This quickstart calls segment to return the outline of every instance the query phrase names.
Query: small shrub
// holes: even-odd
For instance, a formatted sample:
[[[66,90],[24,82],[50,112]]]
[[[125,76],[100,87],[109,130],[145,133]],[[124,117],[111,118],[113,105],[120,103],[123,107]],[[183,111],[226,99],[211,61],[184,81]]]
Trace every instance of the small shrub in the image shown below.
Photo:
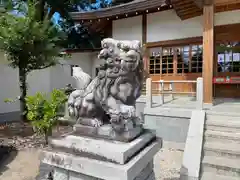
[[[42,93],[38,92],[33,96],[27,96],[26,98],[27,110],[27,119],[32,122],[32,124],[34,128],[39,134],[43,134],[45,137],[46,145],[48,142],[48,137],[52,134],[52,130],[55,125],[57,124],[58,118],[62,115],[61,111],[67,100],[67,97],[63,91],[54,89],[49,95]]]

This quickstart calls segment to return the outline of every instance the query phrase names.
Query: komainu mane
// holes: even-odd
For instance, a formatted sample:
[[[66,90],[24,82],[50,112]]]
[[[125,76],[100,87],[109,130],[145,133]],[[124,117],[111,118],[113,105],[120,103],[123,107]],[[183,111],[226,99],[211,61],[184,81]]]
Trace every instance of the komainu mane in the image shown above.
[[[70,94],[68,102],[69,112],[71,116],[76,118],[77,122],[81,124],[86,124],[89,126],[99,127],[106,123],[112,125],[112,128],[118,131],[126,130],[128,128],[136,126],[140,124],[140,120],[136,115],[135,107],[136,99],[141,95],[141,91],[144,79],[142,51],[142,47],[139,41],[120,41],[109,38],[102,40],[102,49],[97,57],[102,61],[98,75],[93,80],[80,69],[75,69],[75,75],[81,84],[82,89],[78,89]]]

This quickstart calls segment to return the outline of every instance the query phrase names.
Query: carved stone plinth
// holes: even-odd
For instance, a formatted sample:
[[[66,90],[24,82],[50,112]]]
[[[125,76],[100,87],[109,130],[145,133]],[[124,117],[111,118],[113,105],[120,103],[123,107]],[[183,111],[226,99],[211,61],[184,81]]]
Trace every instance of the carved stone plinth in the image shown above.
[[[52,139],[50,142],[53,150],[46,150],[42,152],[41,157],[42,162],[53,166],[55,171],[54,174],[54,180],[154,180],[155,178],[153,171],[153,157],[158,152],[161,147],[161,140],[157,139],[154,134],[149,131],[145,131],[142,135],[130,142],[123,142],[99,139],[88,137],[69,135],[61,139]]]
[[[95,127],[87,126],[79,124],[75,124],[73,129],[74,129],[76,135],[90,136],[96,138],[100,138],[119,141],[125,142],[129,142],[141,134],[143,131],[142,125],[140,125],[138,126],[123,132],[119,133],[113,129],[111,125],[110,124],[106,124],[100,127]]]
[[[105,38],[101,43],[102,49],[97,57],[104,62],[97,76],[93,79],[79,67],[74,69],[74,78],[77,80],[78,88],[69,95],[68,104],[67,108],[70,116],[78,122],[74,127],[74,132],[61,139],[54,139],[50,140],[51,149],[44,151],[41,156],[42,162],[53,166],[55,170],[54,175],[54,180],[154,180],[155,178],[153,171],[153,157],[161,147],[161,143],[152,132],[143,129],[142,124],[142,120],[136,116],[136,100],[141,96],[141,90],[144,80],[143,53],[140,41],[120,41],[109,38]]]

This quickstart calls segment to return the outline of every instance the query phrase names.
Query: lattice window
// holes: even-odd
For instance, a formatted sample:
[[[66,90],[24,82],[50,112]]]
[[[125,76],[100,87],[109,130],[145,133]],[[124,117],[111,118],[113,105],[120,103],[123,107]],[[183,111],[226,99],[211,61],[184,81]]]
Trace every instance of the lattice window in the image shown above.
[[[162,74],[169,74],[173,73],[173,66],[174,52],[173,48],[163,48],[162,55],[162,61],[161,66],[162,64]]]
[[[161,48],[159,47],[150,49],[149,74],[169,74],[178,73],[178,74],[191,72],[192,73],[198,73],[202,72],[202,59],[203,61],[202,54],[202,45],[185,45],[187,46],[173,47],[165,47]]]
[[[218,64],[218,72],[240,72],[240,42],[230,42],[228,43],[224,43],[217,46]]]
[[[202,46],[203,45],[195,45],[191,46],[191,53],[192,51],[191,58],[191,72],[193,73],[197,73],[202,72],[203,59]]]
[[[149,67],[149,73],[152,74],[160,74],[160,64],[161,64],[160,60],[161,48],[152,48],[151,50],[150,48],[150,52]]]
[[[189,63],[191,50],[190,52],[190,46],[185,46],[183,47],[177,48],[177,73],[188,73],[189,71]]]

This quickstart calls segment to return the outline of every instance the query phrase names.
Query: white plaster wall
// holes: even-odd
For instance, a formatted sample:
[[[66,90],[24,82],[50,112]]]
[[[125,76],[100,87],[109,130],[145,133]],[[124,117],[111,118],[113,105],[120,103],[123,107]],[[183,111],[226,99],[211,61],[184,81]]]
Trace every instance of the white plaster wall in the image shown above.
[[[17,70],[7,66],[7,64],[2,62],[3,58],[3,56],[4,55],[0,54],[0,58],[1,62],[0,67],[0,113],[16,111],[20,110],[19,109],[19,104],[18,102],[14,103],[6,103],[3,101],[7,98],[14,98],[18,96],[19,96],[18,76],[18,72]]]
[[[233,11],[229,11],[218,13],[215,14],[215,23],[216,27],[218,25],[233,24],[240,23],[240,10],[237,10]]]
[[[147,16],[147,42],[152,42],[168,40],[180,39],[184,38],[200,36],[202,35],[202,17],[197,17],[189,19],[183,21],[177,16],[175,11],[173,10],[170,10],[166,11],[149,14]]]
[[[7,98],[9,98],[13,99],[19,96],[20,92],[19,88],[18,73],[18,69],[14,69],[8,66],[8,62],[3,54],[0,54],[0,113],[4,113],[8,112],[19,111],[19,102],[17,101],[14,103],[6,103],[3,101]],[[28,90],[28,94],[32,95],[38,91],[45,92],[49,92],[50,90],[50,68],[42,70],[32,72],[27,76]]]
[[[113,22],[112,34],[113,38],[120,40],[137,40],[142,41],[142,16],[137,16],[135,17],[127,18],[114,21]]]
[[[155,13],[147,14],[147,42],[155,42],[159,41],[179,39],[200,36],[202,36],[203,32],[203,18],[204,17],[200,16],[185,20],[181,20],[176,14],[177,13],[173,10],[164,11]],[[129,18],[113,21],[113,38],[124,40],[142,40],[142,16],[137,16],[135,17]],[[240,23],[240,10],[236,10],[234,11],[230,11],[218,13],[215,14],[215,26],[220,25]]]
[[[67,84],[71,83],[75,88],[75,82],[73,78],[71,76],[71,66],[69,65],[76,65],[80,66],[83,70],[85,72],[89,74],[90,75],[92,75],[92,67],[93,61],[91,58],[91,53],[72,53],[71,58],[66,59],[64,60],[60,60],[60,63],[63,65],[58,65],[54,67],[51,68],[51,73],[50,78],[51,83],[50,88],[51,90],[55,88],[64,88]]]
[[[71,76],[71,67],[68,65],[78,65],[88,74],[92,75],[93,66],[93,62],[91,53],[73,53],[71,58],[64,60],[59,60],[63,65],[59,65],[49,68],[32,72],[28,75],[27,79],[28,87],[29,87],[28,92],[29,95],[33,95],[37,92],[47,92],[45,93],[51,92],[52,89],[57,88],[63,88],[66,84],[71,83],[75,86],[75,82]],[[19,89],[18,76],[18,69],[14,69],[8,66],[6,59],[3,54],[0,54],[0,113],[19,111],[19,102],[11,103],[6,103],[3,101],[7,98],[16,98],[20,93]]]

